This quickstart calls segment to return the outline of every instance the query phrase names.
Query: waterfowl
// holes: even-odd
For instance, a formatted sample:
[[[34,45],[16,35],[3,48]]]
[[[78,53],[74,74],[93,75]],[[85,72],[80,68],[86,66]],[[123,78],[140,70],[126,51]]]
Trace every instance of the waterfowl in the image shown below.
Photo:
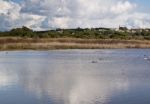
[[[92,63],[97,63],[97,61],[92,61]]]
[[[103,58],[99,58],[99,60],[103,60]]]
[[[147,55],[144,55],[144,60],[150,60],[150,56],[149,58]]]

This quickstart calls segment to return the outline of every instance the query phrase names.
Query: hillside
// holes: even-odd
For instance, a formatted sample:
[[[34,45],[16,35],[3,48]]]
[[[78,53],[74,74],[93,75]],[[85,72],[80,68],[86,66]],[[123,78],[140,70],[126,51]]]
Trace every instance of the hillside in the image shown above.
[[[139,40],[150,40],[150,29],[128,29],[125,27],[119,27],[118,29],[112,28],[90,28],[81,29],[83,28],[69,29],[60,29],[45,31],[34,31],[24,26],[22,28],[18,28],[10,30],[11,31],[4,32],[0,32],[0,36],[3,37],[18,37],[35,38],[73,38],[90,39],[117,39],[132,40],[130,39]]]

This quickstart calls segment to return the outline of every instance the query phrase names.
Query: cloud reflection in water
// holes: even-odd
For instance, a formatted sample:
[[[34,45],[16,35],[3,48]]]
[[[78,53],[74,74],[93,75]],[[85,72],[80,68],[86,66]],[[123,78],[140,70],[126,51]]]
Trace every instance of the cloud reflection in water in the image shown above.
[[[129,79],[130,72],[128,72],[128,69],[122,69],[124,68],[133,66],[130,64],[122,63],[119,59],[118,61],[114,60],[112,63],[111,58],[109,61],[105,60],[101,60],[102,61],[93,65],[90,60],[95,59],[102,55],[99,53],[93,54],[87,52],[86,54],[78,52],[64,53],[66,52],[47,52],[40,55],[36,55],[36,54],[32,56],[28,55],[24,57],[20,56],[5,60],[7,62],[11,61],[16,63],[11,64],[7,63],[1,63],[0,66],[1,67],[0,74],[0,86],[8,85],[14,81],[15,80],[17,81],[16,86],[22,86],[27,93],[31,93],[37,96],[41,101],[45,96],[56,104],[93,104],[97,103],[102,104],[109,102],[114,94],[120,91],[127,91],[129,88],[131,83]],[[111,54],[111,52],[105,54],[103,53],[104,59],[106,55],[108,59],[108,54]]]

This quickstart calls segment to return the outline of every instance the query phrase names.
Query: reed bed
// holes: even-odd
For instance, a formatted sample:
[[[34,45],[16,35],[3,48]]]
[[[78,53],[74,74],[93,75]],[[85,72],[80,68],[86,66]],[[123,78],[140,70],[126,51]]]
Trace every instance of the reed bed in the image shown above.
[[[127,48],[150,48],[150,41],[146,40],[120,40],[114,39],[116,40],[108,39],[87,39],[69,38],[29,38],[11,37],[1,37],[0,40],[0,50],[42,50],[59,49],[110,49]]]

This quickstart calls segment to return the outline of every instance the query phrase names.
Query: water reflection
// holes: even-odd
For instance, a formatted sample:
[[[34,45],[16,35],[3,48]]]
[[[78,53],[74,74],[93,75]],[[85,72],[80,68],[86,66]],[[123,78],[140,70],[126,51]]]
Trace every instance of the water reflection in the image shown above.
[[[6,69],[5,66],[1,65],[0,66],[0,89],[2,87],[11,86],[11,84],[16,83],[18,79],[17,76],[18,75],[14,72]]]
[[[0,67],[0,93],[2,89],[1,86],[17,86],[18,92],[15,90],[13,94],[21,92],[28,93],[23,95],[25,100],[29,95],[38,99],[26,99],[29,101],[28,104],[33,104],[34,101],[37,101],[36,104],[115,104],[114,101],[119,101],[118,98],[121,99],[124,97],[123,93],[127,93],[126,95],[130,94],[131,95],[137,94],[137,92],[139,85],[143,84],[144,87],[150,87],[150,85],[146,84],[150,78],[148,77],[143,77],[146,73],[150,73],[148,70],[149,64],[146,63],[138,56],[142,53],[140,52],[136,54],[129,51],[130,57],[127,57],[120,53],[125,51],[119,51],[119,54],[113,50],[102,51],[67,51],[61,51],[39,52],[26,52],[28,53],[20,52],[14,52],[4,57],[1,52]],[[105,60],[100,60],[100,62],[95,64],[91,63],[91,60],[99,58],[97,57],[101,57]],[[137,100],[132,99],[133,102],[138,104]],[[19,104],[19,102],[12,100],[12,102],[16,102],[16,104]],[[13,92],[14,87],[9,89]],[[145,90],[150,92],[148,88]],[[4,102],[1,98],[0,102]],[[146,70],[148,72],[142,72]],[[132,92],[133,88],[135,90]],[[121,101],[119,103],[123,104]],[[139,58],[139,60],[135,59]],[[141,65],[137,63],[143,64]],[[117,96],[121,96],[120,98]],[[136,75],[135,71],[136,69]]]

